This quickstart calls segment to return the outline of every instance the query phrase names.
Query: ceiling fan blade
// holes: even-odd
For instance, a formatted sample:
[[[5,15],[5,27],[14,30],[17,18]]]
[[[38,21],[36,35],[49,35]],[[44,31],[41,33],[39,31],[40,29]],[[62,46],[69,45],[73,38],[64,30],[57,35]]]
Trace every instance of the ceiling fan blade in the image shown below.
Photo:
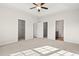
[[[31,7],[33,8],[29,8],[32,9],[37,8],[35,7]]]
[[[36,2],[35,4],[34,2],[33,4],[37,6]]]
[[[44,5],[46,3],[41,3],[41,5]]]
[[[41,7],[41,8],[45,9],[49,9],[46,7]]]

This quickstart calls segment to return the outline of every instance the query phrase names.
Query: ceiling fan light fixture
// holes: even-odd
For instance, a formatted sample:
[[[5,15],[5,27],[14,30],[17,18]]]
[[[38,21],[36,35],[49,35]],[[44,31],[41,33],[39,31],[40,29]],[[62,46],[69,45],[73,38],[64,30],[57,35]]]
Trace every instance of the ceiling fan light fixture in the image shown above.
[[[39,13],[41,9],[46,9],[47,10],[49,8],[45,7],[45,3],[33,3],[35,6],[29,9],[34,9],[35,7],[38,11]]]
[[[37,7],[37,9],[41,9],[41,7]]]

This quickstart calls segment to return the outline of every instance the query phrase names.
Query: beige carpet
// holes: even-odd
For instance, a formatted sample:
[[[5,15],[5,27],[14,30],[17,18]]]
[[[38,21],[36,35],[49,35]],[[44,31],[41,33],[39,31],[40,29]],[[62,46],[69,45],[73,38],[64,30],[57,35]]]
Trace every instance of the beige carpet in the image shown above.
[[[39,51],[36,51],[32,49],[38,48],[43,46],[51,46],[51,47],[54,47],[59,49],[58,51],[67,51],[75,54],[79,54],[79,44],[67,43],[67,42],[63,42],[63,41],[54,41],[54,40],[48,40],[48,39],[38,39],[37,37],[36,39],[29,39],[29,40],[19,41],[20,42],[12,43],[12,44],[7,44],[7,45],[0,46],[0,54],[1,56],[6,56],[6,55],[9,55],[14,53],[21,52],[21,51],[29,50],[30,49],[30,50],[33,50],[34,52],[38,52],[37,54],[39,55],[40,54],[41,56],[43,56],[43,54],[40,54],[40,52]],[[53,55],[52,53],[46,54],[45,56],[50,55],[50,56]],[[54,55],[58,55],[57,51],[56,51],[56,54],[54,54]],[[53,53],[55,53],[53,52]],[[68,54],[67,55],[68,55]]]

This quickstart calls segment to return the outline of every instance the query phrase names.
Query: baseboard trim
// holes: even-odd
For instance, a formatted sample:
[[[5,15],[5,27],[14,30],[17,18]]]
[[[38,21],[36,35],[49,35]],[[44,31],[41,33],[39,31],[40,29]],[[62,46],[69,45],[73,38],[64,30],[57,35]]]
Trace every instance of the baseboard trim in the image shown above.
[[[1,46],[12,43],[17,42],[17,40],[10,40],[6,41],[0,42],[0,46]]]

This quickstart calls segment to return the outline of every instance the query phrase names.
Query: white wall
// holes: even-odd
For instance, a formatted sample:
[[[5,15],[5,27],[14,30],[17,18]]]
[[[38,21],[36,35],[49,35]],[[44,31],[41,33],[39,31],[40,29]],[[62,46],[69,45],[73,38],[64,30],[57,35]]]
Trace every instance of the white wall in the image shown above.
[[[48,39],[56,40],[55,39],[55,24],[56,20],[62,20],[63,18],[64,22],[64,41],[69,42],[75,43],[79,43],[79,26],[78,28],[79,24],[79,9],[75,10],[70,10],[64,11],[54,14],[52,14],[41,17],[42,18],[41,22],[48,21]]]
[[[6,5],[0,4],[0,45],[2,45],[14,42],[18,41],[18,19],[21,19],[26,21],[26,26],[25,24],[26,30],[25,28],[26,34],[25,32],[26,36],[25,35],[27,41],[27,39],[32,39],[33,37],[33,24],[36,20],[35,21],[35,16],[32,15],[22,11],[15,8],[7,7]]]
[[[26,33],[26,41],[28,39],[32,39],[33,37],[33,23],[36,23],[37,22],[37,18],[39,22],[43,23],[44,22],[48,22],[48,39],[56,40],[55,39],[55,21],[58,20],[64,19],[64,41],[69,42],[75,43],[79,43],[79,35],[78,37],[79,33],[79,26],[78,28],[79,24],[79,9],[77,10],[72,10],[64,11],[54,14],[47,15],[42,17],[43,16],[39,17],[36,17],[28,13],[24,12],[23,11],[12,8],[10,8],[6,6],[4,6],[0,4],[0,45],[6,44],[9,43],[16,42],[18,39],[18,19],[21,19],[26,21],[26,30],[25,28],[26,32],[25,35]],[[40,34],[42,32],[40,29]],[[42,34],[39,35],[42,36]]]

